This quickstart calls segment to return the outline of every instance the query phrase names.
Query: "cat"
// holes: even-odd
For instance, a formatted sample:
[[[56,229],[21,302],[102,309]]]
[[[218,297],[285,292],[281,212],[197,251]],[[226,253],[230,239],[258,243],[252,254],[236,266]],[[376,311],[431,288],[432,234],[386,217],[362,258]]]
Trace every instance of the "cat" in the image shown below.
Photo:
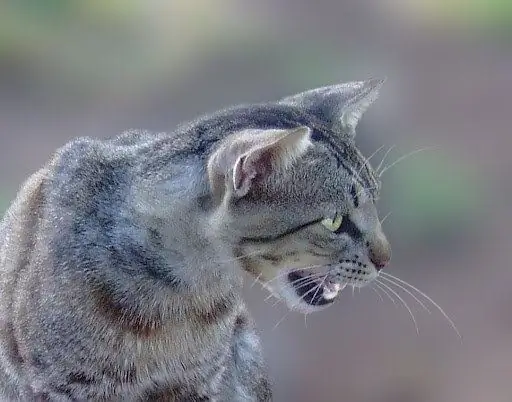
[[[366,286],[390,260],[390,246],[382,230],[375,206],[382,185],[369,163],[355,145],[355,129],[363,113],[377,97],[384,80],[374,79],[323,87],[271,102],[231,107],[182,125],[170,134],[131,130],[106,140],[79,138],[65,145],[23,185],[0,225],[0,400],[19,401],[271,401],[272,389],[256,328],[241,297],[244,270],[251,274],[293,310],[310,313],[331,305],[345,285]]]

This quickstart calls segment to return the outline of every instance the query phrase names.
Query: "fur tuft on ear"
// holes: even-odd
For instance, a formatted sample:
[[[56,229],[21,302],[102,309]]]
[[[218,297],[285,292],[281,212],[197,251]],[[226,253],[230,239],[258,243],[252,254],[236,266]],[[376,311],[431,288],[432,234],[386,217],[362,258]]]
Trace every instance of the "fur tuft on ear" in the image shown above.
[[[309,112],[329,125],[335,131],[351,136],[355,136],[355,129],[359,121],[363,114],[368,108],[378,97],[380,89],[387,79],[370,79],[365,81],[351,82],[318,88],[294,95],[283,99],[281,103],[291,104]]]
[[[208,163],[208,175],[213,193],[219,197],[228,193],[236,197],[243,197],[249,192],[255,181],[263,180],[273,172],[289,167],[293,161],[300,157],[311,144],[311,132],[309,128],[304,126],[288,130],[274,129],[261,130],[251,129],[232,134],[222,141],[217,149],[210,157]]]

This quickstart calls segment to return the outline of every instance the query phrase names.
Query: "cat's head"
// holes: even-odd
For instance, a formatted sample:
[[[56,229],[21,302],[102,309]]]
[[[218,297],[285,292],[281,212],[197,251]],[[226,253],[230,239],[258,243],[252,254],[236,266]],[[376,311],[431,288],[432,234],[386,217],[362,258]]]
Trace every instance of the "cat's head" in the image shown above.
[[[252,274],[276,296],[283,299],[290,308],[305,312],[315,311],[332,303],[342,288],[347,285],[361,287],[370,283],[390,260],[390,246],[383,232],[375,205],[380,189],[380,181],[368,162],[355,145],[355,128],[363,113],[377,97],[384,80],[369,80],[326,87],[298,94],[276,102],[240,107],[224,112],[222,118],[231,119],[238,128],[219,142],[208,161],[208,175],[216,206],[211,225],[225,241],[230,242],[243,268]]]

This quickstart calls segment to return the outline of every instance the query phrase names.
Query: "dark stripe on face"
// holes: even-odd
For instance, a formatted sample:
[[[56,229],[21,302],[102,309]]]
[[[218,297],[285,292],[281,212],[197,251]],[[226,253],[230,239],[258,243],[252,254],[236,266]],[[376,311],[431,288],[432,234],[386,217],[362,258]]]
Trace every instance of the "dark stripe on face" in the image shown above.
[[[341,226],[334,232],[337,234],[346,234],[348,235],[355,240],[361,239],[362,237],[362,233],[361,231],[348,216],[344,216]]]
[[[306,227],[317,224],[323,220],[323,217],[315,220],[293,228],[286,231],[280,234],[272,236],[252,237],[243,237],[240,242],[269,242],[274,241],[295,233],[306,228]]]
[[[209,309],[200,310],[196,312],[196,317],[199,323],[202,325],[208,326],[217,323],[219,323],[233,311],[238,301],[234,296],[230,295],[221,298],[217,300],[211,305]]]

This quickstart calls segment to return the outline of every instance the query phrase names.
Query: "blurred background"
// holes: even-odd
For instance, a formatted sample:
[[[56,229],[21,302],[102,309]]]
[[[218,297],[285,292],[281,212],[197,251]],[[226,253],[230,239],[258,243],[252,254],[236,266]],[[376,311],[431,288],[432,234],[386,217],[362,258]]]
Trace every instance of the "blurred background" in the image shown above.
[[[373,77],[389,77],[378,102],[365,115],[359,127],[358,143],[367,156],[384,146],[371,160],[376,167],[391,146],[383,167],[421,147],[435,147],[401,162],[384,173],[380,216],[391,213],[384,224],[393,245],[393,260],[387,271],[421,288],[447,311],[463,336],[462,342],[434,307],[429,315],[408,294],[397,289],[413,310],[421,333],[417,335],[406,308],[366,288],[352,295],[348,288],[333,307],[305,318],[270,300],[265,302],[266,293],[248,279],[247,300],[258,324],[275,387],[276,401],[421,402],[512,402],[512,284],[511,255],[512,138],[510,127],[512,80],[512,2],[508,0],[313,0],[180,0],[124,0],[71,2],[64,0],[0,0],[0,212],[10,203],[22,181],[48,159],[55,149],[76,136],[108,137],[132,127],[169,132],[180,122],[232,104],[273,99],[318,86]]]

